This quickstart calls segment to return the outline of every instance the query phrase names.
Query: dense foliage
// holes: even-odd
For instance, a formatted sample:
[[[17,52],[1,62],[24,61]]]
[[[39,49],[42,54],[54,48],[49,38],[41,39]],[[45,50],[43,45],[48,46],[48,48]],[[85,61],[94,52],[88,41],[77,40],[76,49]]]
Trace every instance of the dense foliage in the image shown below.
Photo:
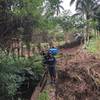
[[[16,52],[16,47],[14,48],[12,48],[12,41],[13,39],[17,39],[25,46],[27,46],[27,50],[30,50],[30,43],[32,43],[32,38],[36,38],[33,35],[37,33],[48,33],[48,30],[52,29],[55,25],[56,26],[52,19],[53,19],[53,15],[58,14],[60,11],[61,5],[60,7],[61,0],[51,1],[53,0],[0,0],[0,44],[0,88],[0,99],[5,100],[11,100],[15,99],[17,95],[19,96],[23,94],[24,91],[26,91],[26,92],[28,96],[28,93],[32,92],[35,87],[38,83],[41,78],[41,76],[43,72],[43,68],[41,62],[41,57],[37,55],[33,56],[34,57],[26,58],[22,57],[18,58],[19,57],[15,56],[14,51]],[[22,44],[22,47],[17,47],[18,53],[20,48],[22,48],[23,51],[23,46]],[[30,90],[28,92],[25,90]],[[20,95],[19,92],[22,92]],[[29,86],[28,88],[28,84],[30,84]],[[24,52],[22,51],[21,51],[22,53]],[[25,93],[24,96],[26,95]],[[50,12],[51,10],[51,14]]]
[[[76,1],[76,13],[77,11],[76,15],[80,15],[82,17],[86,20],[86,24],[84,28],[86,29],[86,34],[84,35],[85,37],[84,36],[85,40],[89,40],[90,31],[89,33],[90,27],[90,22],[93,21],[93,18],[98,19],[99,17],[97,13],[95,12],[100,11],[100,5],[98,0],[72,0],[71,1],[70,3],[71,5]],[[95,26],[98,24],[94,24]]]
[[[2,49],[6,49],[6,50],[10,48],[10,46],[12,38],[20,38],[23,42],[29,46],[29,44],[32,40],[32,35],[36,33],[37,31],[40,32],[42,31],[42,33],[47,31],[47,33],[49,28],[50,30],[50,27],[54,27],[52,20],[49,17],[54,15],[57,11],[57,15],[59,11],[61,6],[60,7],[61,0],[52,1],[50,0],[37,0],[39,1],[33,0],[1,0],[0,3],[0,27],[1,25],[0,34],[0,46]],[[51,9],[53,12],[54,13],[50,13]],[[50,6],[47,5],[49,4]]]
[[[98,2],[100,0],[76,0],[76,9],[77,13],[78,14],[72,15],[68,12],[64,11],[63,13],[59,15],[60,11],[61,13],[61,8],[63,11],[63,7],[61,6],[62,0],[0,0],[0,100],[12,100],[18,97],[16,96],[21,97],[24,91],[31,94],[29,91],[33,92],[33,90],[40,80],[43,72],[43,67],[41,63],[41,57],[33,52],[34,50],[33,46],[39,48],[39,52],[40,50],[41,41],[41,37],[40,37],[37,40],[36,35],[40,36],[42,35],[43,38],[46,43],[49,42],[51,44],[52,40],[59,41],[63,40],[68,35],[71,33],[79,32],[88,33],[91,29],[96,32],[100,32],[100,6]],[[16,46],[16,41],[13,41],[13,39],[16,39],[20,46]],[[30,58],[20,57],[26,55]],[[26,53],[24,53],[24,48],[27,48]],[[75,3],[75,0],[71,0],[72,5],[74,1]],[[31,53],[29,54],[30,50],[33,54],[34,53],[32,57]],[[20,52],[24,55],[19,54]],[[16,53],[18,50],[18,54]],[[29,51],[28,53],[27,55],[27,51]],[[68,39],[64,40],[67,41]],[[27,85],[30,84],[30,86]],[[28,91],[25,90],[27,89]],[[26,95],[25,93],[24,96]]]
[[[11,98],[16,98],[21,96],[23,95],[27,97],[28,94],[28,97],[31,96],[32,93],[35,88],[40,80],[42,76],[43,70],[42,64],[41,61],[42,58],[41,57],[37,55],[30,58],[30,59],[21,58],[18,60],[17,58],[16,61],[11,57],[8,57],[1,54],[0,57],[0,78],[1,76],[0,81],[0,99],[3,100],[11,100]],[[20,92],[21,94],[18,93]],[[16,96],[17,94],[17,97]]]

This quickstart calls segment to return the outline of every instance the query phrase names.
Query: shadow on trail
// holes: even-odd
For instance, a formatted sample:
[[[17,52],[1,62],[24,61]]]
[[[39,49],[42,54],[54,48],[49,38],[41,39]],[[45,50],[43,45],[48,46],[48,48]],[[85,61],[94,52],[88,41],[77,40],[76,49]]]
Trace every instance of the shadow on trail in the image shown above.
[[[58,48],[62,49],[63,48],[67,49],[65,48],[73,48],[78,46],[82,44],[84,44],[85,39],[84,38],[84,37],[80,35],[81,36],[77,36],[77,38],[73,38],[75,39],[70,42],[71,43],[66,43],[58,47]],[[93,39],[93,36],[89,36],[89,41],[92,37]]]
[[[65,43],[64,45],[59,46],[60,49],[65,48],[73,48],[82,44],[84,41],[83,37],[79,37],[78,39],[74,40],[69,43]]]

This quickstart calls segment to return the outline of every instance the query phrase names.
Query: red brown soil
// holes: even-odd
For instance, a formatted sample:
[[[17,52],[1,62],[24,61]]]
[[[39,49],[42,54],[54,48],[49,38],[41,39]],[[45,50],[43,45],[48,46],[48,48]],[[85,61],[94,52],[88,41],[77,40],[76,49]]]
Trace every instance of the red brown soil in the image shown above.
[[[58,59],[59,70],[58,73],[58,77],[56,91],[58,100],[100,100],[100,59],[96,57],[96,55],[89,53],[85,50],[80,47],[75,47],[77,48],[67,49],[63,49],[61,52],[62,57]]]

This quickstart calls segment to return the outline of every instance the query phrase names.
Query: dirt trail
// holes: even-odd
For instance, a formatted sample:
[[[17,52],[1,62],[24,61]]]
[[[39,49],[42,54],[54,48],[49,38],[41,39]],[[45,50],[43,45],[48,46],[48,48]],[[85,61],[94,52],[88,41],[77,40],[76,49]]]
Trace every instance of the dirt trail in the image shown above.
[[[58,59],[58,66],[59,66],[57,86],[56,91],[57,91],[58,99],[56,100],[100,100],[100,59],[96,57],[96,55],[89,53],[85,50],[80,47],[82,46],[74,48],[63,50],[61,52],[62,57]]]
[[[41,88],[38,86],[37,88],[36,86],[35,92],[32,94],[31,99],[32,100],[38,100],[38,97],[40,93]]]
[[[95,57],[97,56],[90,53],[89,53],[80,46],[70,49],[62,49],[60,53],[61,57],[57,59],[58,65],[57,63],[58,69],[58,77],[56,86],[47,85],[45,89],[48,90],[49,98],[51,100],[100,100],[99,97],[100,99],[100,59]],[[37,97],[39,93],[39,89],[37,89],[37,93],[32,96],[31,100],[37,100],[36,96]],[[33,99],[34,98],[36,99]]]
[[[48,92],[49,100],[56,100],[55,96],[56,98],[55,93],[56,90],[55,89],[55,84],[51,84],[50,79],[50,77],[48,77],[47,71],[45,75],[44,73],[44,77],[43,82],[42,80],[36,88],[32,95],[30,100],[38,100],[39,94],[40,96],[42,92],[43,94],[46,90]],[[42,85],[41,83],[42,81]],[[45,100],[46,100],[46,99],[45,98]]]
[[[55,85],[51,85],[50,83],[48,84],[44,87],[44,91],[47,91],[48,92],[49,100],[56,100],[55,92],[56,90],[55,89]],[[31,97],[31,100],[38,100],[38,98],[41,93],[40,90],[41,92],[41,87],[37,86],[39,87],[36,87],[35,91]],[[43,91],[42,90],[42,92],[43,92]]]

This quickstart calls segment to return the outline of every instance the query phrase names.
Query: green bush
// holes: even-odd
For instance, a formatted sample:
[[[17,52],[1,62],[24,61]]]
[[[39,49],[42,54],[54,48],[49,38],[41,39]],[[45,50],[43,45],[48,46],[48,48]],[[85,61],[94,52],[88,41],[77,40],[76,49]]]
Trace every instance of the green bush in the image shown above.
[[[92,53],[96,53],[100,51],[100,37],[96,38],[91,39],[87,47],[86,47],[88,51]]]
[[[41,77],[43,73],[43,69],[42,62],[41,63],[42,59],[41,56],[37,55],[32,56],[34,57],[29,58],[25,58],[21,57],[18,59],[17,58],[13,59],[13,57],[4,55],[5,54],[0,54],[0,100],[12,100],[12,98],[16,95],[18,88],[20,88],[24,81],[31,78],[32,79],[32,83],[34,87],[35,89],[35,87],[38,83],[41,78]],[[24,75],[26,73],[22,72],[25,70],[30,75],[29,78]],[[21,73],[21,75],[18,75],[18,73]],[[24,76],[21,76],[22,75]]]
[[[49,98],[48,91],[44,91],[39,95],[38,100],[49,100]]]

